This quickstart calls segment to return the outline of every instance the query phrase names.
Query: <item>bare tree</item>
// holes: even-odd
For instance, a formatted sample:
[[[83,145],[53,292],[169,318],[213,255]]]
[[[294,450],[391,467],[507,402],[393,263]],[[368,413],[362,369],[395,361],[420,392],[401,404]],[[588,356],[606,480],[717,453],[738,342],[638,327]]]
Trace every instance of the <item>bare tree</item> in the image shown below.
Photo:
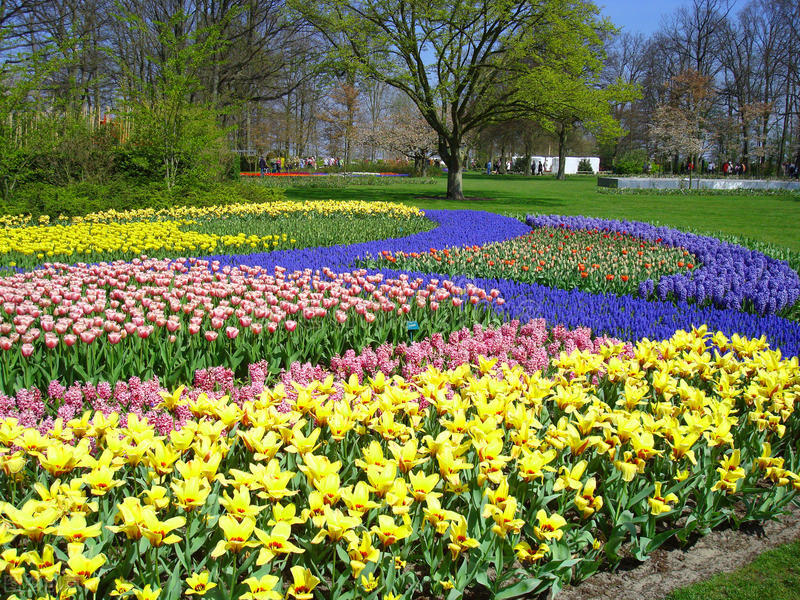
[[[688,70],[670,79],[670,101],[661,105],[654,111],[650,128],[650,133],[657,142],[662,150],[676,156],[685,155],[693,165],[697,165],[699,160],[710,147],[712,138],[709,133],[707,116],[715,94],[710,77],[693,70]],[[691,186],[693,171],[690,167],[689,172]]]

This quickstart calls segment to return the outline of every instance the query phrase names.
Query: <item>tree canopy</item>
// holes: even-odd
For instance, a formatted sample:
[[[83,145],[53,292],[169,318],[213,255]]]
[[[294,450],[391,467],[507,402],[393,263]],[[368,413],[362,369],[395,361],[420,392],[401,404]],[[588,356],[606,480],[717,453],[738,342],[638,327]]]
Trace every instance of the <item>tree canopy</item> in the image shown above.
[[[529,95],[523,103],[518,96],[519,84],[525,74],[567,53],[576,63],[600,51],[599,36],[607,27],[593,3],[582,0],[470,0],[459,2],[440,0],[365,0],[361,1],[327,0],[311,3],[295,0],[292,6],[331,43],[329,63],[383,81],[407,94],[437,135],[439,154],[448,166],[448,198],[463,199],[461,183],[464,136],[489,124],[518,116],[541,104]],[[586,40],[598,40],[587,51],[580,45]]]

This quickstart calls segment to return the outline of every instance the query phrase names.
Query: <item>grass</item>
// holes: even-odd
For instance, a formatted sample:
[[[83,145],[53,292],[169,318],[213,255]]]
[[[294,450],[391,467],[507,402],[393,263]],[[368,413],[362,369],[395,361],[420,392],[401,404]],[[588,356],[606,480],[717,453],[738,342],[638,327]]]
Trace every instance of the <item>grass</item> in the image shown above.
[[[734,572],[718,575],[706,581],[673,591],[665,600],[800,600],[800,541],[775,548],[760,555],[754,562]]]
[[[393,201],[416,205],[423,209],[470,208],[501,213],[523,214],[527,213],[580,215],[656,222],[684,229],[715,231],[746,237],[800,251],[800,236],[797,232],[797,225],[800,221],[800,194],[768,195],[674,194],[605,194],[597,192],[596,178],[592,176],[574,176],[561,183],[552,177],[494,176],[468,174],[464,176],[465,203],[445,199],[446,179],[441,177],[433,184],[398,181],[391,185],[332,188],[290,188],[286,190],[287,198],[298,200],[356,199]]]

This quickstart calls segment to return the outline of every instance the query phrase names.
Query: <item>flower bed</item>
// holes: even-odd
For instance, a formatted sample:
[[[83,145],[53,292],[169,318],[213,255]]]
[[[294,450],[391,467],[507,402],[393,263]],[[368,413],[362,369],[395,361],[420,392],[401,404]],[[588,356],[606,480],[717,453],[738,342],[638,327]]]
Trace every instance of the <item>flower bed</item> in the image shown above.
[[[3,319],[0,325],[0,391],[10,392],[21,387],[45,387],[50,380],[62,378],[65,382],[127,379],[157,375],[168,385],[187,383],[196,369],[225,363],[241,377],[247,364],[262,359],[268,360],[273,373],[297,360],[317,362],[349,348],[360,348],[378,340],[399,341],[406,337],[406,321],[416,321],[422,335],[492,320],[486,306],[503,302],[496,291],[454,286],[448,281],[425,282],[401,274],[396,278],[367,274],[364,270],[347,273],[275,270],[268,272],[256,267],[231,268],[192,259],[172,261],[149,260],[75,267],[57,265],[0,279]]]
[[[465,365],[444,372],[433,367],[409,380],[398,377],[347,382],[338,401],[328,380],[303,384],[287,411],[283,385],[240,405],[225,397],[166,395],[165,407],[192,413],[182,429],[162,438],[152,424],[130,415],[125,419],[90,414],[42,435],[6,419],[0,429],[0,483],[4,499],[2,567],[6,592],[46,589],[155,597],[217,590],[227,597],[340,597],[375,594],[389,598],[456,595],[477,583],[499,598],[551,591],[592,574],[603,561],[616,565],[624,554],[642,559],[673,537],[680,539],[727,521],[769,518],[788,502],[800,484],[795,455],[786,449],[800,432],[794,406],[800,385],[796,361],[785,361],[757,341],[709,336],[703,331],[680,332],[667,342],[637,342],[629,358],[612,345],[600,353],[576,352],[553,361],[553,376],[526,373],[522,367]]]
[[[11,218],[0,231],[0,267],[30,269],[44,262],[109,261],[121,259],[130,260],[145,254],[152,257],[194,256],[216,252],[230,253],[272,250],[282,248],[327,246],[336,243],[354,243],[428,230],[435,226],[417,208],[394,203],[340,202],[274,202],[262,204],[238,204],[209,207],[178,207],[167,210],[144,209],[121,212],[109,211],[68,219],[40,218],[36,225],[28,218]],[[352,227],[354,220],[358,220],[360,227]]]
[[[542,318],[520,325],[518,321],[508,322],[499,327],[486,328],[479,324],[453,332],[446,338],[440,332],[419,341],[394,345],[385,343],[373,348],[368,347],[357,353],[351,349],[332,358],[329,366],[297,361],[281,372],[279,381],[284,387],[287,403],[296,401],[299,389],[316,381],[333,380],[330,399],[341,401],[346,385],[354,375],[360,384],[368,378],[401,376],[409,380],[431,366],[438,369],[453,369],[462,365],[477,364],[480,371],[496,371],[499,365],[521,366],[529,372],[548,369],[551,359],[576,350],[600,353],[603,347],[621,343],[613,338],[593,337],[589,328],[568,329],[559,326],[549,331]],[[68,421],[88,410],[101,412],[105,415],[133,413],[150,421],[164,435],[182,426],[191,415],[187,410],[165,410],[164,398],[175,395],[156,377],[143,381],[137,376],[126,381],[77,382],[67,385],[54,379],[44,388],[25,388],[10,396],[0,393],[0,418],[13,418],[26,427],[36,427],[42,434],[50,431],[56,418]],[[220,365],[195,371],[191,386],[182,387],[178,397],[181,401],[196,400],[202,394],[216,400],[227,394],[237,405],[259,398],[265,386],[274,379],[267,360],[262,360],[247,366],[248,382],[240,383],[231,367]],[[621,352],[632,357],[632,345],[622,344]]]
[[[639,282],[649,279],[657,281],[665,275],[698,267],[696,258],[681,248],[662,246],[659,240],[649,242],[617,232],[612,233],[595,230],[565,230],[561,228],[537,227],[524,236],[490,244],[438,249],[433,248],[426,252],[400,252],[383,251],[381,260],[364,262],[365,266],[389,266],[397,269],[509,279],[527,283],[537,283],[563,289],[580,289],[596,293],[608,291],[620,294],[637,292]]]
[[[439,226],[434,229],[393,239],[352,244],[336,244],[324,249],[306,248],[267,252],[229,255],[223,254],[204,257],[208,261],[218,261],[221,265],[238,266],[260,266],[269,270],[278,265],[289,270],[330,268],[336,270],[350,269],[357,260],[381,257],[383,250],[413,252],[422,252],[430,249],[489,243],[522,235],[530,231],[530,227],[516,219],[482,211],[460,210],[427,210],[424,215]]]
[[[774,314],[795,304],[800,296],[800,276],[784,262],[766,256],[759,252],[707,237],[643,223],[580,217],[542,216],[528,216],[527,223],[536,227],[563,227],[569,229],[595,229],[632,235],[651,241],[659,240],[666,245],[683,248],[696,255],[702,267],[692,271],[665,276],[657,281],[652,280],[641,282],[639,289],[640,295],[648,297],[654,294],[661,300],[673,297],[680,301],[713,302],[717,307],[738,309],[749,308],[760,314]]]
[[[597,334],[603,334],[630,341],[642,339],[668,339],[676,330],[704,326],[721,331],[730,336],[736,333],[750,337],[764,337],[772,348],[779,349],[787,356],[800,356],[800,323],[769,314],[759,315],[732,309],[721,309],[682,302],[649,300],[636,296],[610,294],[594,294],[578,290],[561,290],[535,284],[528,284],[505,279],[489,279],[474,277],[454,276],[451,281],[462,287],[469,284],[486,289],[497,289],[504,300],[502,311],[506,318],[525,320],[533,318],[544,318],[550,326],[561,324],[571,328],[583,326],[589,327]],[[408,276],[425,280],[436,279],[445,275],[408,272]],[[368,271],[396,278],[399,272],[392,268]]]
[[[438,228],[393,239],[202,259],[144,260],[87,266],[50,265],[0,281],[0,397],[0,590],[21,597],[57,596],[179,599],[183,595],[223,598],[456,598],[468,588],[500,598],[551,593],[625,557],[643,559],[668,540],[684,541],[719,524],[773,518],[799,492],[796,403],[800,397],[800,324],[737,309],[760,309],[747,294],[761,295],[769,313],[794,297],[796,282],[779,261],[678,234],[652,236],[656,229],[630,231],[670,258],[693,252],[690,281],[719,272],[728,260],[743,260],[740,274],[764,275],[762,287],[727,282],[720,308],[680,300],[673,289],[659,302],[627,294],[559,290],[520,281],[541,259],[524,271],[512,252],[569,251],[588,247],[586,234],[544,229],[516,242],[531,229],[514,219],[471,211],[429,211]],[[354,261],[438,250],[427,271],[471,256],[462,246],[494,247],[512,265],[449,277],[435,273],[353,270]],[[322,209],[308,220],[310,230],[327,218],[350,219],[343,242],[380,215],[327,216]],[[635,246],[622,224],[605,238],[627,262]],[[536,235],[561,239],[549,248],[529,245]],[[228,225],[238,227],[253,215],[230,213]],[[111,212],[86,222],[116,226]],[[159,221],[145,211],[131,222]],[[659,272],[662,281],[686,276]]]

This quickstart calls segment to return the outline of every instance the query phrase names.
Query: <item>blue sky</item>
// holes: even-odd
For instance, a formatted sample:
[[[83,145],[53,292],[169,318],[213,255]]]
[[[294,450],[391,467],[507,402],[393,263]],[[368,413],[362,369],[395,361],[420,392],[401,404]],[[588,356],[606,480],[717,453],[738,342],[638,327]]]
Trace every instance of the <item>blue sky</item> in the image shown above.
[[[595,0],[603,15],[608,16],[615,25],[630,33],[641,33],[647,35],[656,31],[659,27],[664,16],[669,16],[680,6],[688,3],[688,0]]]
[[[656,1],[642,0],[598,0],[597,4],[600,8],[602,14],[608,17],[616,26],[629,33],[642,33],[646,35],[650,34],[658,29],[663,16],[673,13],[676,8],[683,4],[685,0],[660,0]]]

